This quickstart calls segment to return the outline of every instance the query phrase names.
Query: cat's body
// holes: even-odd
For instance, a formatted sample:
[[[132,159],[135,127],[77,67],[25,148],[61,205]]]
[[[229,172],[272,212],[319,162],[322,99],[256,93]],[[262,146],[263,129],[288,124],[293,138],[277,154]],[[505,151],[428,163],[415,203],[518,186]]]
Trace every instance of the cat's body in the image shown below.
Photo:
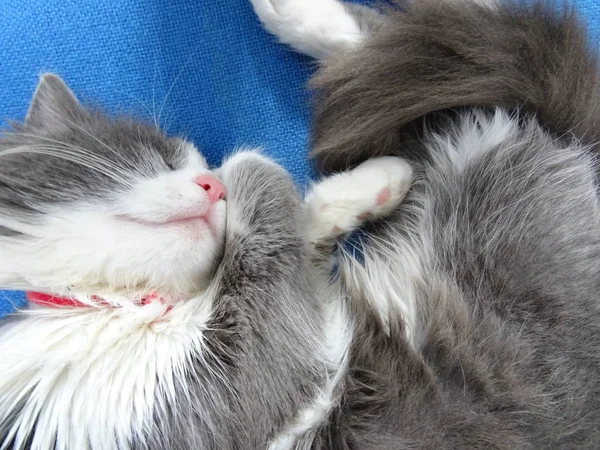
[[[534,123],[519,124],[501,111],[489,116],[481,112],[474,116],[467,115],[453,124],[458,128],[424,146],[433,157],[432,165],[426,165],[406,208],[402,208],[374,233],[373,244],[367,243],[365,268],[347,273],[348,284],[355,286],[356,316],[365,321],[354,340],[346,391],[338,410],[323,432],[317,448],[350,448],[383,449],[410,448],[484,449],[597,448],[600,442],[600,302],[600,221],[593,158],[585,149],[555,143]]]
[[[376,155],[398,155],[412,160],[419,175],[405,203],[383,223],[372,228],[364,244],[364,264],[346,256],[340,264],[343,282],[349,294],[355,329],[343,395],[312,443],[299,443],[297,448],[330,449],[576,449],[600,447],[600,211],[596,162],[600,116],[600,76],[595,52],[588,47],[586,35],[571,12],[558,12],[542,1],[526,6],[510,2],[462,0],[415,0],[381,14],[331,1],[252,0],[260,19],[284,42],[325,61],[313,84],[317,89],[314,150],[320,168],[330,172],[351,167]]]

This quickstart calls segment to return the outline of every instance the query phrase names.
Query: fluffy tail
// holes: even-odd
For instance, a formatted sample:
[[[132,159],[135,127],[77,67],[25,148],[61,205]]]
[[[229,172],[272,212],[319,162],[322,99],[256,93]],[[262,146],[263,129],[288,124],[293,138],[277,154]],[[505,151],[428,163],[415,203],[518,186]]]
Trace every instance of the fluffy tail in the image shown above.
[[[384,16],[360,5],[344,4],[337,0],[251,0],[258,15],[269,30],[296,49],[326,61],[323,68],[314,81],[317,93],[313,154],[323,170],[332,171],[355,165],[373,156],[390,155],[410,156],[411,142],[419,139],[420,118],[427,114],[467,107],[502,106],[535,113],[542,124],[558,135],[569,134],[594,147],[600,141],[600,79],[596,51],[591,48],[585,29],[578,21],[572,9],[564,7],[559,11],[543,0],[517,2],[498,0],[394,0],[395,6]]]
[[[391,154],[410,156],[411,142],[419,137],[420,118],[427,114],[469,107],[502,106],[536,114],[540,122],[558,136],[568,134],[597,149],[600,141],[600,79],[597,55],[590,45],[586,31],[571,8],[563,8],[561,12],[538,0],[527,5],[508,2],[488,3],[472,0],[416,0],[406,11],[389,13],[388,21],[355,52],[330,60],[313,82],[318,92],[317,97],[313,152],[322,170],[333,171],[355,165],[370,157]]]

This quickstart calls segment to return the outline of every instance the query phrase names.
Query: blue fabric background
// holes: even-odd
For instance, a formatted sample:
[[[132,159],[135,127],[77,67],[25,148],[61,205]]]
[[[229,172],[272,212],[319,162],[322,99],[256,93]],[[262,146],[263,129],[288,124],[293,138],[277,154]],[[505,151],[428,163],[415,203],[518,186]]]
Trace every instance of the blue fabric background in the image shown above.
[[[23,119],[40,72],[53,71],[62,76],[79,96],[96,102],[112,112],[125,111],[149,120],[156,116],[169,133],[186,135],[196,143],[211,164],[218,164],[224,154],[241,145],[262,146],[291,172],[300,186],[304,185],[311,173],[306,159],[309,118],[308,98],[305,89],[307,79],[315,65],[310,59],[292,52],[261,29],[248,0],[0,0],[0,124],[5,125],[7,119]],[[579,0],[579,8],[589,20],[593,39],[600,38],[600,3],[596,0]],[[24,302],[22,293],[0,292],[0,317]]]

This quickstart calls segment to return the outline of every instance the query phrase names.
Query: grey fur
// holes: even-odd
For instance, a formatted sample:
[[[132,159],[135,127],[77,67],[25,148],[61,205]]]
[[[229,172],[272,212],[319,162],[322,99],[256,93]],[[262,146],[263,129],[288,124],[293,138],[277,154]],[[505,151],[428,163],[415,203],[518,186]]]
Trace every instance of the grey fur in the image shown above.
[[[357,164],[374,155],[397,155],[413,159],[421,175],[408,201],[385,223],[371,230],[374,241],[365,240],[365,252],[386,266],[392,256],[375,243],[396,241],[400,236],[410,243],[424,242],[422,280],[418,287],[419,322],[415,349],[406,341],[402,316],[392,310],[388,335],[370,299],[354,292],[353,309],[357,327],[343,399],[313,445],[314,449],[598,449],[600,438],[600,213],[597,192],[595,149],[600,118],[599,77],[596,56],[588,47],[586,34],[571,11],[559,14],[540,1],[529,7],[502,2],[487,8],[470,1],[417,0],[405,13],[390,11],[387,22],[356,53],[328,63],[314,82],[320,92],[316,108],[314,153],[323,171],[336,171]],[[465,123],[485,123],[499,106],[517,118],[510,135],[488,152],[463,146],[459,165],[449,153]],[[360,264],[347,258],[345,264]]]
[[[312,82],[318,94],[315,116],[313,153],[321,167],[328,170],[340,170],[375,155],[396,154],[418,158],[419,150],[411,145],[422,136],[422,118],[429,113],[428,122],[441,113],[466,107],[504,106],[534,112],[542,123],[559,135],[572,133],[587,144],[596,145],[600,140],[597,121],[600,116],[600,88],[597,55],[590,45],[585,29],[571,8],[561,13],[537,0],[530,6],[512,1],[497,1],[501,6],[491,8],[474,1],[419,1],[398,3],[399,11],[389,7],[385,25],[369,37],[359,52],[329,59],[324,68]]]
[[[417,232],[425,235],[431,253],[424,256],[423,283],[417,295],[420,312],[416,352],[405,339],[401,314],[391,315],[391,332],[388,336],[366,299],[355,296],[355,313],[359,324],[353,347],[351,365],[342,402],[315,448],[411,449],[415,448],[480,449],[596,448],[600,439],[600,278],[600,210],[595,190],[592,158],[583,149],[556,145],[533,120],[526,123],[523,130],[491,152],[479,156],[461,172],[441,154],[436,156],[436,163],[425,166],[421,180],[407,206],[372,232],[377,241],[391,241],[400,233],[410,242],[422,238],[406,223],[418,198],[426,199],[418,219]],[[371,248],[367,239],[366,250],[385,263],[390,255]]]

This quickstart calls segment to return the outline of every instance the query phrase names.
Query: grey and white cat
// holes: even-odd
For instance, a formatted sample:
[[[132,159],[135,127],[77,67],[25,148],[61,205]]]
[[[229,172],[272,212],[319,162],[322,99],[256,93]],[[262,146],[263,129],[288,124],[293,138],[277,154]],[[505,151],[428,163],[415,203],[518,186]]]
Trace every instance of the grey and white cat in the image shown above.
[[[0,138],[0,285],[5,288],[29,290],[36,303],[0,323],[0,448],[45,450],[160,449],[257,449],[295,437],[298,426],[310,431],[327,416],[339,378],[343,376],[352,331],[341,289],[329,280],[330,262],[328,252],[334,237],[358,227],[366,214],[385,215],[397,206],[410,186],[412,170],[401,158],[380,158],[315,185],[303,205],[286,171],[257,152],[243,150],[212,172],[193,144],[163,135],[159,130],[126,118],[114,119],[83,106],[58,76],[44,75],[37,89],[25,122]]]
[[[313,151],[324,172],[339,172],[314,187],[302,205],[288,176],[278,165],[253,152],[238,153],[212,173],[191,145],[129,120],[111,119],[82,107],[59,79],[45,76],[37,90],[26,123],[0,140],[0,285],[52,293],[77,302],[69,306],[47,305],[18,313],[0,327],[0,449],[232,449],[597,448],[600,441],[600,220],[595,154],[600,106],[600,78],[595,54],[587,47],[586,36],[570,12],[557,13],[538,1],[529,6],[469,0],[422,0],[382,13],[332,0],[252,0],[267,27],[293,46],[325,61],[315,81],[318,92]],[[369,215],[386,218],[370,227],[359,258],[342,249],[335,260],[340,276],[329,278],[331,241],[359,226]],[[400,206],[415,171],[416,181]]]
[[[266,28],[295,49],[324,60],[315,80],[316,98],[313,152],[323,172],[343,170],[377,156],[400,156],[412,162],[417,179],[404,203],[383,223],[372,228],[364,244],[363,263],[345,254],[339,264],[343,287],[349,298],[353,332],[348,368],[329,416],[313,434],[297,437],[294,449],[600,449],[600,222],[598,152],[600,145],[600,71],[597,54],[571,8],[555,9],[546,1],[440,0],[393,1],[379,11],[334,0],[251,0]]]

